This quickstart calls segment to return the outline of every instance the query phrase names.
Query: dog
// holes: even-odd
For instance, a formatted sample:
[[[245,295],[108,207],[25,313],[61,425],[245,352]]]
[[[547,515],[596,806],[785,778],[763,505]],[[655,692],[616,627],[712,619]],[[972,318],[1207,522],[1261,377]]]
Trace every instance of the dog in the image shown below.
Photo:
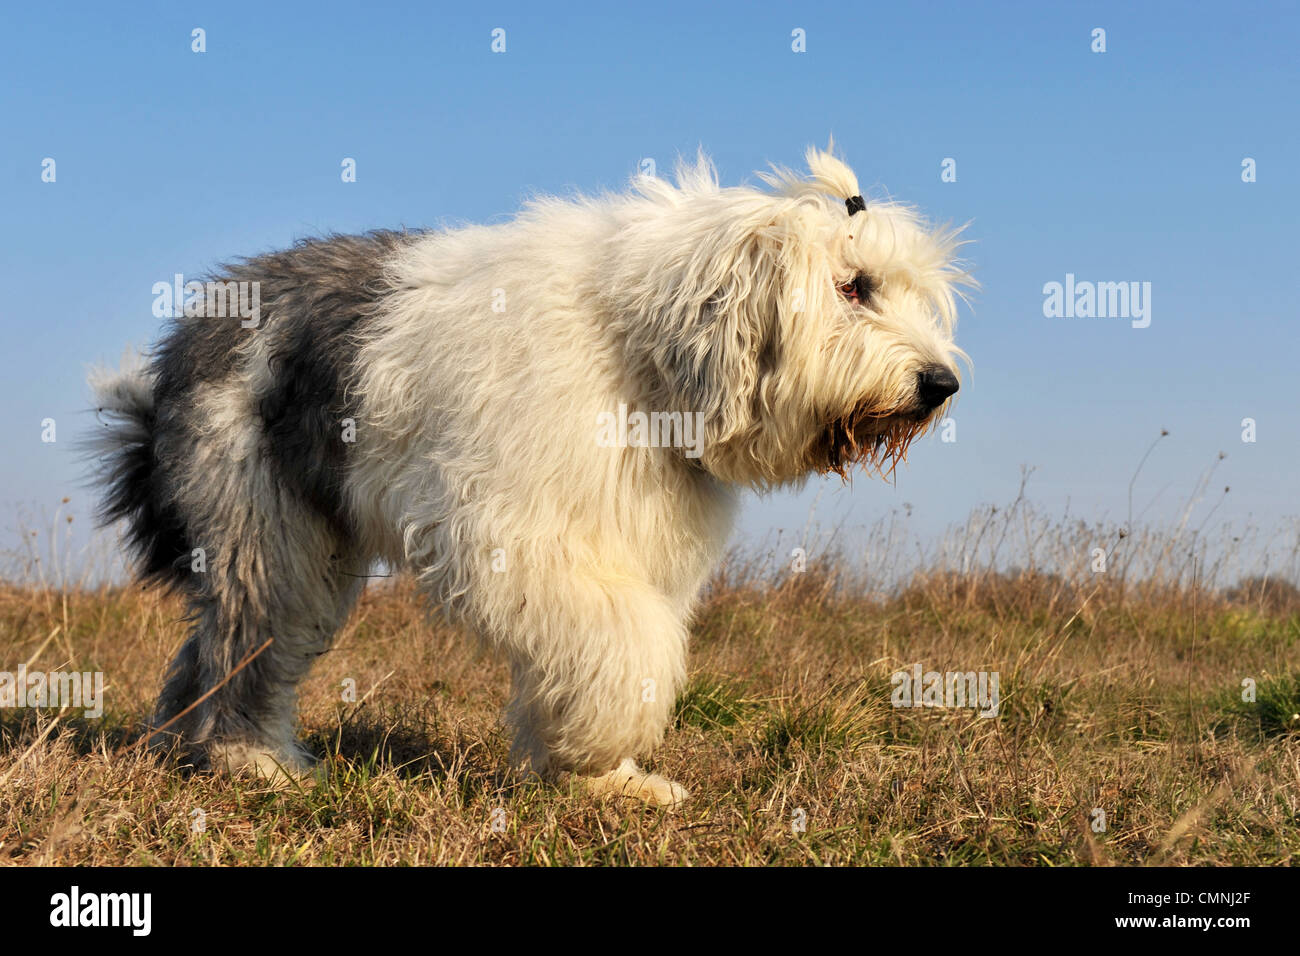
[[[91,377],[103,426],[93,444],[105,524],[121,520],[141,578],[179,590],[187,601],[192,629],[167,673],[152,722],[155,746],[179,745],[196,768],[307,774],[314,762],[296,738],[297,686],[348,616],[366,572],[378,562],[413,572],[432,600],[467,623],[510,664],[512,759],[551,780],[572,774],[595,793],[633,794],[657,806],[681,804],[687,791],[635,763],[660,744],[685,677],[689,621],[706,578],[722,554],[743,489],[768,490],[859,466],[887,474],[947,408],[959,386],[955,302],[973,281],[956,255],[961,230],[933,226],[905,204],[863,200],[855,175],[831,148],[807,152],[807,175],[774,166],[758,186],[722,187],[708,158],[679,162],[674,182],[641,175],[625,193],[530,200],[513,220],[497,225],[317,238],[223,267],[215,279],[258,291],[257,322],[207,316],[197,295],[172,322],[149,356]]]

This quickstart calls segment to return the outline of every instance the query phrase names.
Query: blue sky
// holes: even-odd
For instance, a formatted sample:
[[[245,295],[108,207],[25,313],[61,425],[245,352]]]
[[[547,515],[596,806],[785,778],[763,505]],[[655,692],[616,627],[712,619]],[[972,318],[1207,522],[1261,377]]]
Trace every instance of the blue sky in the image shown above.
[[[970,223],[967,254],[983,287],[962,314],[957,339],[974,361],[956,409],[957,442],[922,441],[892,486],[860,477],[849,489],[835,479],[747,505],[741,526],[749,535],[803,524],[815,496],[822,520],[865,525],[907,501],[920,533],[934,533],[980,504],[1014,497],[1022,464],[1036,467],[1028,494],[1045,512],[1123,519],[1134,466],[1162,427],[1170,431],[1143,471],[1137,497],[1156,521],[1176,515],[1200,472],[1223,450],[1214,483],[1233,487],[1215,519],[1272,528],[1300,512],[1297,300],[1300,14],[1294,4],[762,4],[490,5],[483,4],[221,3],[11,5],[0,38],[4,138],[0,145],[0,339],[6,348],[0,390],[0,529],[18,509],[52,509],[65,494],[83,516],[89,508],[72,442],[90,426],[85,368],[153,340],[152,283],[321,232],[504,219],[531,193],[620,187],[647,156],[667,171],[677,154],[705,147],[730,185],[773,162],[799,166],[805,146],[834,140],[870,192],[914,202],[935,219]],[[1082,280],[1151,282],[1151,326],[1135,330],[1127,319],[1044,318],[1043,286],[1070,273]],[[340,181],[342,157],[357,159],[357,183]],[[207,53],[191,53],[192,28],[205,29]],[[1257,442],[1241,442],[1241,420],[1257,420]],[[57,182],[41,182],[43,158],[56,159]],[[40,441],[44,418],[57,420],[57,442]],[[491,52],[491,30],[506,30],[506,53]],[[940,181],[943,159],[956,160],[957,182]],[[1106,30],[1106,53],[1091,52],[1093,28]],[[1243,158],[1256,160],[1257,182],[1242,183]],[[806,53],[791,51],[793,29],[806,31]]]

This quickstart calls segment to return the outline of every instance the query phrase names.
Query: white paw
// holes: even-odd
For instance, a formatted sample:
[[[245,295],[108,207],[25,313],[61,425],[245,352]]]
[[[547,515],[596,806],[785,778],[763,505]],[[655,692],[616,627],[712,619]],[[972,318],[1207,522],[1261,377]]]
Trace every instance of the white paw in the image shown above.
[[[276,786],[287,786],[295,781],[301,784],[313,783],[316,763],[308,754],[297,746],[280,748],[239,743],[214,745],[209,752],[210,764],[214,770],[228,773],[234,776],[252,776]]]
[[[603,775],[582,778],[587,789],[594,795],[610,794],[635,797],[649,804],[664,807],[678,807],[688,799],[689,794],[682,786],[661,776],[641,770],[631,759],[624,759],[617,768]]]

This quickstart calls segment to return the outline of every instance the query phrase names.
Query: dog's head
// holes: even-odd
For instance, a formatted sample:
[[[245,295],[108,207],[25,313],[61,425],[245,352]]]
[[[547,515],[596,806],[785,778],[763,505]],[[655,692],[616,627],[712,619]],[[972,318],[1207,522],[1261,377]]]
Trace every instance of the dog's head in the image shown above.
[[[720,188],[707,160],[679,171],[676,187],[655,179],[641,182],[640,190],[660,214],[630,216],[622,242],[619,304],[632,363],[646,366],[673,410],[701,412],[705,425],[701,464],[721,479],[763,487],[800,479],[813,472],[847,473],[857,463],[887,473],[903,458],[910,443],[941,418],[959,387],[957,360],[965,356],[954,344],[955,300],[962,286],[974,284],[955,258],[957,230],[931,228],[911,208],[892,202],[861,202],[855,173],[831,154],[814,149],[808,152],[809,176],[778,170],[762,177],[772,189]]]

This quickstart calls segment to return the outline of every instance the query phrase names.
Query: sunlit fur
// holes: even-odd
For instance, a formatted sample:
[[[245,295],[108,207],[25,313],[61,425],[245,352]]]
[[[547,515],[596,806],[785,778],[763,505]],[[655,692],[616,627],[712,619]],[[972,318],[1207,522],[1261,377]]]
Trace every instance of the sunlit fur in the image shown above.
[[[263,306],[269,320],[229,346],[239,353],[228,374],[193,385],[195,413],[182,438],[140,437],[166,418],[147,393],[184,363],[133,370],[99,382],[102,408],[117,422],[107,443],[108,516],[128,518],[137,551],[160,550],[148,524],[162,515],[175,527],[201,528],[222,572],[194,583],[180,573],[169,581],[190,594],[197,624],[172,673],[165,715],[215,682],[217,670],[273,635],[277,664],[203,702],[204,718],[183,731],[192,744],[243,762],[302,758],[285,716],[308,659],[324,649],[355,594],[355,576],[376,559],[414,571],[437,604],[470,623],[511,665],[514,757],[546,776],[574,770],[597,792],[633,792],[657,804],[683,800],[683,789],[632,764],[659,744],[686,673],[687,626],[700,589],[728,539],[740,489],[768,489],[860,463],[887,471],[944,409],[918,405],[917,372],[928,365],[955,370],[954,297],[968,278],[954,259],[955,232],[933,229],[905,205],[874,201],[850,218],[844,202],[860,190],[850,167],[827,152],[811,150],[808,177],[781,170],[761,176],[768,188],[721,188],[706,158],[680,167],[675,182],[641,177],[626,194],[534,200],[511,222],[302,248],[306,260],[249,259],[239,277],[292,270],[296,284]],[[319,476],[293,475],[263,441],[291,419],[264,417],[284,372],[275,357],[287,341],[314,348],[301,332],[327,313],[331,297],[306,295],[314,282],[342,284],[329,259],[363,274],[374,301],[349,305],[347,334],[331,340],[330,355],[297,371],[308,379],[317,367],[339,376],[330,412],[355,419],[356,441],[312,455],[310,434],[291,460],[339,470],[337,502]],[[633,409],[704,414],[703,454],[694,460],[680,448],[600,447],[597,418],[622,403]],[[836,288],[862,271],[879,285],[871,303],[851,303]],[[179,322],[163,345],[174,355],[197,328]],[[167,481],[139,468],[145,448]],[[324,415],[301,420],[327,431],[340,424]]]

